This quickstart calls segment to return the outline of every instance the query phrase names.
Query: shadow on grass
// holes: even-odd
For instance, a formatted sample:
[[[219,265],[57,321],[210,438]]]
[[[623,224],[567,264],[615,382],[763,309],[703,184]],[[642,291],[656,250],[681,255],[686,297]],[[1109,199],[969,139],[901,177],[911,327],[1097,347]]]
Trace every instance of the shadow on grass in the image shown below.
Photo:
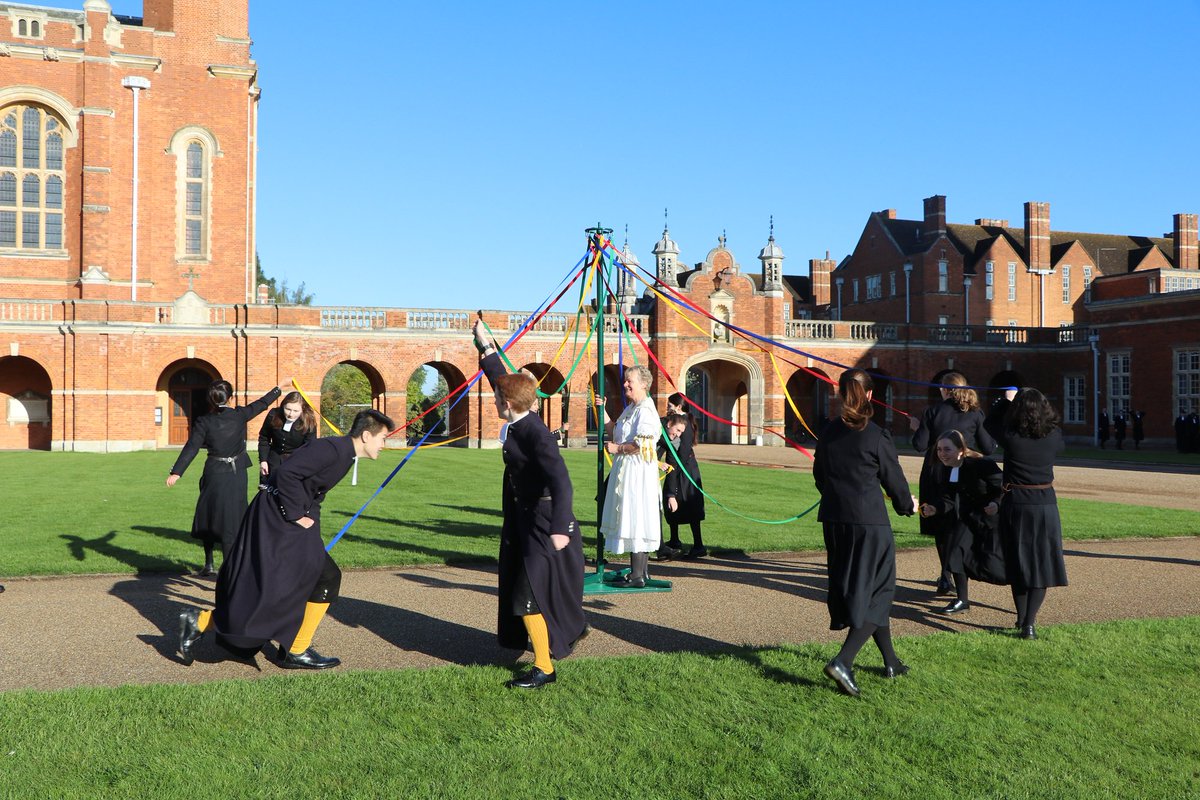
[[[71,556],[78,561],[85,561],[89,551],[101,556],[123,563],[136,569],[138,574],[155,573],[185,572],[189,570],[189,565],[181,559],[150,555],[112,543],[118,535],[117,531],[111,531],[106,534],[91,539],[69,534],[61,534],[60,538],[64,539]]]

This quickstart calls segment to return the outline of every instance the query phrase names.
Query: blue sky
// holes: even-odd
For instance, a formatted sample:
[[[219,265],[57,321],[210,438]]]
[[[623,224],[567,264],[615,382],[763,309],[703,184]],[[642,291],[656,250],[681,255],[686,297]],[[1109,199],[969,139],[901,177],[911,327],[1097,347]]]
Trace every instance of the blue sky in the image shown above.
[[[669,207],[671,232],[686,264],[701,261],[723,230],[744,271],[757,270],[771,215],[788,274],[807,274],[807,259],[849,253],[870,211],[895,207],[902,218],[920,218],[924,196],[945,194],[951,223],[998,216],[1020,226],[1024,201],[1049,201],[1054,229],[1149,235],[1170,231],[1173,212],[1199,212],[1195,43],[1200,24],[1200,0],[1134,4],[1113,2],[908,3],[702,2],[477,2],[401,3],[360,0],[331,15],[328,3],[251,1],[250,22],[262,90],[258,250],[267,273],[314,290],[317,304],[521,310],[537,304],[584,251],[584,228],[599,221],[623,234],[646,267]],[[114,12],[141,15],[141,3],[114,1]]]

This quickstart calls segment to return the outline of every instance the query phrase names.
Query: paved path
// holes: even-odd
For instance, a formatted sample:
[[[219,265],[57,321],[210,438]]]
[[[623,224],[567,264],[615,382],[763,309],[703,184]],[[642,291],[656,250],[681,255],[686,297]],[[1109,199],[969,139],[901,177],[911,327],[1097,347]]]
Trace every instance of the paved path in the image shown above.
[[[176,661],[176,618],[182,604],[211,604],[213,582],[186,576],[150,575],[10,579],[0,601],[0,690],[198,682],[286,674],[261,655],[256,666],[220,660],[209,636],[202,644],[195,664],[187,668]],[[585,602],[594,633],[579,646],[579,657],[596,657],[660,651],[710,651],[737,645],[840,640],[842,635],[829,631],[824,602],[824,554],[788,553],[654,565],[651,574],[676,582],[672,592],[589,596]],[[393,669],[456,664],[511,663],[519,654],[497,648],[493,634],[496,609],[494,567],[432,567],[346,572],[343,593],[318,632],[316,646],[322,653],[342,657],[345,669]],[[1066,543],[1069,587],[1051,590],[1039,620],[1041,625],[1129,618],[1200,615],[1200,536],[1160,540]],[[900,551],[894,629],[897,635],[1011,626],[1014,622],[1008,588],[974,584],[972,611],[953,620],[934,613],[946,600],[930,596],[937,558],[932,548]]]

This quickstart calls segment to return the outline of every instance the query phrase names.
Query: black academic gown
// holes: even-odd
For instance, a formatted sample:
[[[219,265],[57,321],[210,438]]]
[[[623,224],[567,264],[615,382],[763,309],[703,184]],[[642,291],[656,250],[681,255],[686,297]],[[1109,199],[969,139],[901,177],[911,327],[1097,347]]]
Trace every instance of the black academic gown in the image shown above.
[[[918,496],[921,503],[926,503],[937,497],[940,484],[944,478],[942,465],[936,456],[936,441],[940,435],[950,430],[957,430],[963,434],[965,446],[984,455],[991,455],[996,449],[996,442],[984,427],[985,416],[980,410],[962,411],[948,399],[929,407],[922,416],[918,429],[912,435],[912,445],[925,456],[918,484]],[[921,533],[938,537],[942,532],[942,526],[936,518],[920,518]]]
[[[505,467],[502,489],[503,518],[499,556],[498,640],[502,647],[524,650],[529,636],[520,615],[516,613],[514,597],[525,590],[525,580],[548,627],[552,658],[559,659],[569,656],[587,624],[582,607],[584,564],[581,531],[573,513],[573,488],[556,439],[538,415],[531,413],[508,426],[503,452]],[[483,358],[481,365],[490,382],[504,374],[504,368],[497,354]],[[570,543],[560,551],[554,549],[550,534],[567,534]]]
[[[169,473],[181,476],[202,448],[209,452],[199,484],[199,494],[193,520],[192,536],[208,543],[221,543],[223,553],[229,553],[247,507],[247,470],[252,464],[246,450],[246,428],[248,421],[265,411],[280,395],[280,389],[274,388],[264,396],[242,407],[222,407],[195,420],[188,439]]]
[[[251,502],[231,552],[227,552],[218,576],[214,620],[220,638],[237,649],[255,650],[271,640],[289,648],[299,630],[307,602],[319,580],[327,558],[321,531],[320,506],[327,492],[343,478],[353,465],[355,454],[353,441],[346,436],[313,440],[268,475],[264,489]],[[316,523],[306,530],[295,522],[306,515]]]
[[[260,464],[265,461],[269,467],[269,472],[274,470],[297,449],[316,437],[316,430],[308,429],[301,432],[295,430],[295,422],[291,430],[284,430],[283,425],[286,421],[282,409],[272,409],[265,417],[258,437],[258,456]],[[280,421],[279,426],[275,424],[276,420]]]
[[[674,446],[678,456],[678,463],[664,442],[659,443],[659,458],[674,468],[666,476],[663,483],[663,503],[664,515],[668,524],[677,525],[699,522],[705,519],[704,497],[697,487],[703,487],[697,459],[694,452],[695,434],[695,425],[689,420],[680,436],[678,444]],[[666,500],[673,496],[677,502],[677,510],[671,513]]]
[[[1002,475],[999,465],[985,457],[966,457],[960,465],[957,482],[950,482],[950,469],[946,469],[941,498],[933,504],[937,507],[937,516],[944,520],[946,533],[946,568],[955,573],[966,573],[969,577],[993,583],[1003,583],[1006,577],[998,530],[998,515],[987,515],[983,508],[992,502],[999,503],[1002,493]]]

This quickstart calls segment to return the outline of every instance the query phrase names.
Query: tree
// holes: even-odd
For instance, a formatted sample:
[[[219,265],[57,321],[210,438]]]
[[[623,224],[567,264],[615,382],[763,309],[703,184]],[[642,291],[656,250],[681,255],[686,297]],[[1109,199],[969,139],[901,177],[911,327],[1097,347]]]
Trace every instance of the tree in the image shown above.
[[[343,363],[334,366],[326,375],[321,388],[321,411],[323,416],[339,428],[343,434],[347,433],[357,411],[371,407],[372,393],[369,379],[363,371],[351,364]],[[326,423],[322,423],[324,436],[333,434]]]
[[[256,252],[256,270],[259,284],[265,284],[268,288],[268,300],[272,303],[290,305],[311,305],[315,294],[306,291],[306,284],[302,281],[299,286],[293,289],[289,287],[286,278],[277,284],[276,279],[268,276],[262,271],[260,258]]]

